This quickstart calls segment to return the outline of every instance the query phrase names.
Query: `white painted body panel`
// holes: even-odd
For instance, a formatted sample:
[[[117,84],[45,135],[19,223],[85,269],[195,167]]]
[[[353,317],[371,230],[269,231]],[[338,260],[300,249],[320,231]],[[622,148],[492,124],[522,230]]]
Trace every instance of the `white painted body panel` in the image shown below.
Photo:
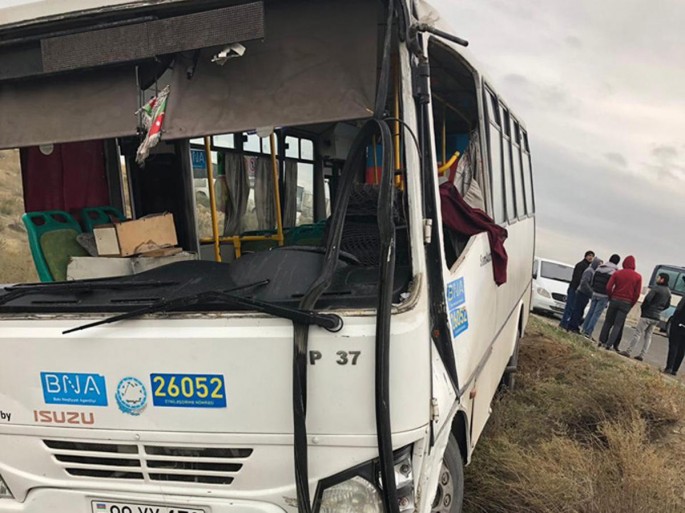
[[[93,412],[96,417],[92,428],[144,431],[172,430],[185,432],[290,434],[292,430],[291,394],[292,358],[292,324],[288,321],[270,318],[228,316],[222,319],[172,320],[134,320],[63,336],[60,332],[83,321],[4,321],[0,336],[0,352],[14,355],[23,365],[0,365],[0,409],[12,411],[13,425],[35,425],[33,410],[49,409],[43,400],[40,372],[94,373],[106,377],[109,407],[74,407],[79,411]],[[309,410],[308,429],[310,434],[375,435],[373,390],[375,319],[371,317],[349,317],[341,333],[331,334],[320,328],[311,328],[310,349],[324,356],[308,369]],[[427,424],[427,408],[400,408],[401,404],[428,405],[430,394],[430,371],[427,318],[413,311],[393,318],[392,384],[393,394],[393,427],[398,432],[411,430]],[[176,408],[147,406],[139,416],[121,414],[113,396],[117,385],[124,377],[132,376],[143,382],[152,394],[152,373],[223,375],[226,383],[227,408]],[[338,365],[336,351],[361,351],[356,365]]]
[[[258,316],[228,315],[222,318],[188,319],[151,319],[130,321],[69,336],[60,335],[62,330],[80,323],[76,320],[1,320],[0,353],[17,357],[0,361],[0,410],[12,413],[11,422],[0,424],[0,472],[18,497],[24,497],[32,487],[73,488],[89,491],[159,493],[160,484],[112,479],[79,479],[77,484],[51,456],[41,440],[48,439],[214,447],[248,447],[255,450],[230,486],[167,484],[162,493],[254,499],[280,504],[283,497],[295,497],[292,455],[292,401],[291,396],[292,326],[289,321]],[[334,335],[313,327],[309,347],[323,356],[308,368],[308,416],[310,475],[313,495],[319,480],[377,457],[374,406],[374,316],[346,317],[345,329]],[[402,447],[426,436],[430,413],[431,373],[427,318],[419,303],[415,309],[394,316],[391,358],[391,412],[395,446]],[[120,379],[130,376],[140,379],[151,394],[150,372],[223,374],[227,391],[227,408],[173,408],[153,406],[151,399],[138,417],[120,412],[113,395]],[[105,376],[109,405],[97,407],[45,405],[40,378],[40,371],[96,373]],[[36,423],[33,410],[93,412],[95,423],[86,429],[78,425]],[[336,364],[338,350],[362,351],[355,366]]]

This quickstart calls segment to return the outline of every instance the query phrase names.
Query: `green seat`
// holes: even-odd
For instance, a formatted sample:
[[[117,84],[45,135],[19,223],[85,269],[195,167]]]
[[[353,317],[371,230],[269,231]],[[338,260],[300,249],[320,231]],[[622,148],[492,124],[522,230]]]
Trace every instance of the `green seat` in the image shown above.
[[[103,206],[99,207],[90,207],[82,209],[81,214],[82,223],[86,232],[92,232],[95,226],[112,223],[113,220],[124,221],[125,217],[119,209],[109,206]]]
[[[322,246],[325,231],[326,223],[327,222],[324,221],[313,224],[307,224],[291,228],[286,232],[284,246]]]
[[[81,233],[81,229],[77,221],[69,214],[63,211],[46,211],[44,212],[31,212],[23,215],[22,220],[27,229],[29,244],[39,278],[43,282],[62,281],[66,279],[66,269],[71,256],[87,256],[88,252],[77,243],[76,237]]]

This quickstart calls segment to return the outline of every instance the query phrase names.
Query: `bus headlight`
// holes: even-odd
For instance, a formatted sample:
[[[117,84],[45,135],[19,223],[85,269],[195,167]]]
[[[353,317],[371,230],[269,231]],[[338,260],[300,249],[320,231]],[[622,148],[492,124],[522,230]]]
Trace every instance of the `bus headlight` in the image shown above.
[[[9,488],[3,479],[1,475],[0,476],[0,499],[14,499],[14,498]]]
[[[385,513],[381,494],[383,487],[378,460],[374,460],[322,481],[317,492],[314,508],[314,513]],[[409,446],[394,453],[394,472],[400,513],[409,513],[415,510],[413,471],[411,456],[413,449]]]
[[[537,289],[537,293],[541,296],[549,299],[550,297],[551,299],[551,294],[545,288],[539,287]]]
[[[348,480],[328,488],[323,493],[319,513],[383,513],[382,499],[377,488],[363,477],[355,476]]]

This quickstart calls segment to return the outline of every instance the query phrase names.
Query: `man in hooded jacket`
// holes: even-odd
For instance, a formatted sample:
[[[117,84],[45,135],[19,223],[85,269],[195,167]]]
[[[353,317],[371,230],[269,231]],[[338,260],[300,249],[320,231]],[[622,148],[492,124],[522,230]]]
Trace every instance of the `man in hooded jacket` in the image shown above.
[[[580,325],[583,319],[583,315],[587,306],[591,299],[593,294],[593,290],[591,285],[593,277],[597,269],[602,263],[601,258],[595,257],[590,265],[582,274],[580,282],[576,292],[574,305],[571,317],[568,326],[568,330],[575,333],[580,333]]]
[[[606,291],[606,287],[613,273],[617,271],[620,258],[619,254],[613,254],[610,258],[608,262],[599,266],[593,276],[591,286],[593,291],[591,305],[582,328],[583,335],[591,339],[594,330],[597,323],[605,309],[609,301]]]
[[[604,345],[607,350],[612,348],[618,352],[618,345],[620,341],[619,335],[622,331],[628,314],[639,299],[642,286],[642,276],[635,271],[635,260],[634,256],[627,256],[623,263],[623,268],[612,275],[607,285],[606,291],[609,299],[609,306],[599,339],[600,345]]]

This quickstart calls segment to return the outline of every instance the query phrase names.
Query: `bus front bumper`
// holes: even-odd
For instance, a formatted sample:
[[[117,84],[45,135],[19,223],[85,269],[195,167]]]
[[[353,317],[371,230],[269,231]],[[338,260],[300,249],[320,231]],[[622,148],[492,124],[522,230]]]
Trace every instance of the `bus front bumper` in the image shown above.
[[[122,493],[84,491],[49,488],[37,488],[30,491],[23,503],[10,499],[0,499],[0,513],[92,513],[96,512],[109,513],[181,513],[185,511],[211,513],[285,513],[283,509],[275,505],[262,502],[241,500],[148,494]]]

